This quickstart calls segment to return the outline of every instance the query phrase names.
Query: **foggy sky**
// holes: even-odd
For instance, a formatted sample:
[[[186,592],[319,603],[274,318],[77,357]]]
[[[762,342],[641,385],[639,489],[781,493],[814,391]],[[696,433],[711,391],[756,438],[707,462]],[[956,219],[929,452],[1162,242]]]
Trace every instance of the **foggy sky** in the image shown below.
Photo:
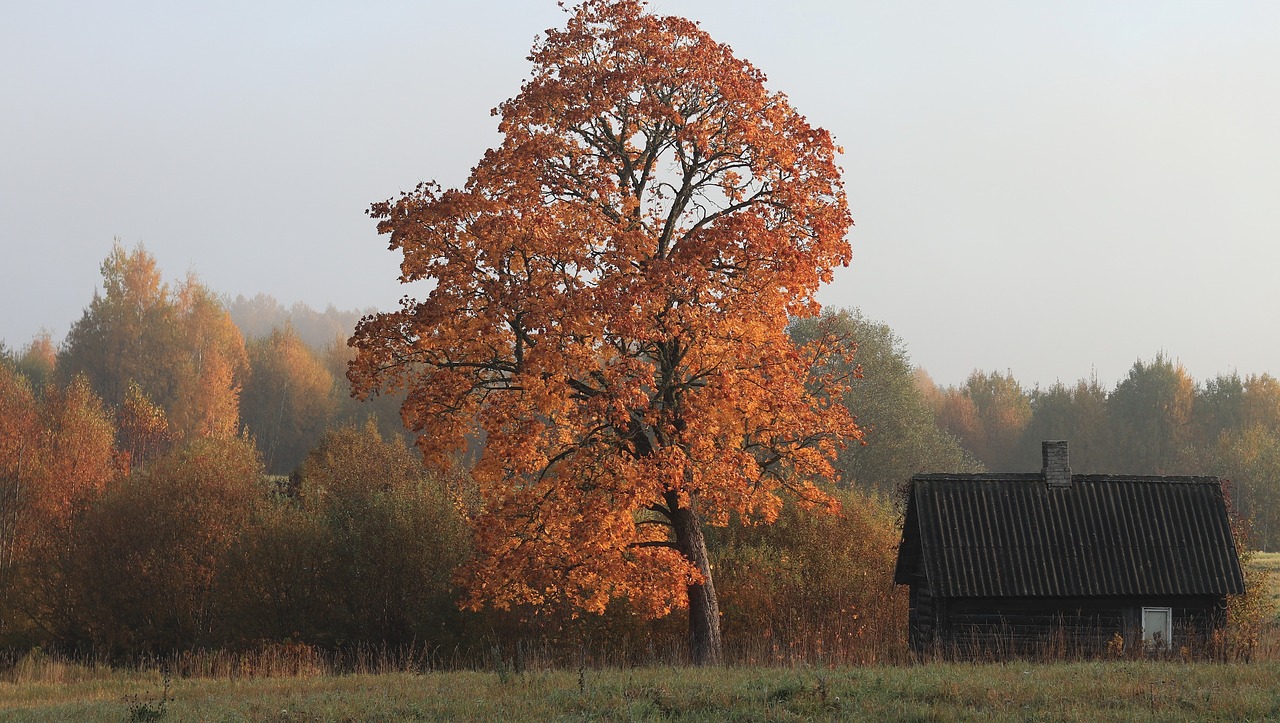
[[[830,129],[845,149],[843,165],[854,218],[854,260],[819,297],[886,322],[906,341],[913,360],[942,384],[961,383],[971,369],[1010,370],[1027,385],[1094,375],[1111,387],[1136,360],[1164,351],[1200,380],[1227,371],[1280,373],[1280,297],[1272,283],[1280,258],[1280,138],[1280,2],[845,2],[737,0],[657,0],[652,10],[688,16],[758,66],[812,123]],[[126,0],[114,3],[61,2],[9,3],[0,28],[0,339],[18,348],[43,326],[59,340],[89,302],[113,238],[146,245],[170,280],[194,271],[215,291],[232,295],[268,292],[287,305],[391,308],[405,290],[396,283],[397,263],[363,209],[427,179],[458,186],[485,148],[499,141],[489,110],[518,91],[535,34],[566,19],[552,0],[338,3],[225,1],[203,7]]]

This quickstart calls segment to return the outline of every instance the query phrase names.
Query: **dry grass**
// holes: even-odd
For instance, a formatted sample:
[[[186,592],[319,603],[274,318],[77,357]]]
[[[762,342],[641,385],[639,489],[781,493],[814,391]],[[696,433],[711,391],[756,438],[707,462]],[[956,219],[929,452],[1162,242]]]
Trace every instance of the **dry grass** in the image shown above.
[[[1277,622],[1280,622],[1280,552],[1254,552],[1249,563],[1250,567],[1259,571],[1265,575],[1270,592],[1268,598],[1277,618]]]
[[[937,664],[899,667],[823,668],[739,668],[717,669],[649,668],[566,671],[391,673],[380,675],[310,675],[258,678],[181,678],[174,680],[164,720],[342,721],[389,720],[649,720],[775,720],[816,718],[946,720],[1020,720],[1038,718],[1073,721],[1214,720],[1273,719],[1280,717],[1280,692],[1275,686],[1280,667],[1275,663],[1228,664],[1127,661],[1063,664]],[[22,720],[128,720],[132,709],[127,697],[154,712],[164,684],[160,672],[96,670],[60,683],[38,680],[0,683],[0,708],[4,717]],[[54,678],[64,674],[49,666],[45,671]]]

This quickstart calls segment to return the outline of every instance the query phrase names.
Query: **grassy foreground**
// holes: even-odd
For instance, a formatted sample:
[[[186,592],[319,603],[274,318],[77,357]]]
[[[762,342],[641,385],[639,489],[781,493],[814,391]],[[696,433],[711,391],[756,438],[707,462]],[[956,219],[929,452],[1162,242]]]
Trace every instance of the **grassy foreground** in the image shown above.
[[[1269,592],[1269,600],[1273,610],[1280,620],[1280,552],[1254,552],[1249,566],[1260,571],[1266,576]]]
[[[1153,662],[1047,664],[945,664],[837,669],[795,668],[686,669],[682,668],[527,672],[519,674],[468,672],[242,679],[175,679],[163,706],[163,681],[158,673],[99,672],[72,682],[0,683],[0,719],[15,720],[367,721],[372,720],[647,720],[796,720],[817,718],[915,720],[1256,720],[1280,718],[1280,663],[1233,664]]]

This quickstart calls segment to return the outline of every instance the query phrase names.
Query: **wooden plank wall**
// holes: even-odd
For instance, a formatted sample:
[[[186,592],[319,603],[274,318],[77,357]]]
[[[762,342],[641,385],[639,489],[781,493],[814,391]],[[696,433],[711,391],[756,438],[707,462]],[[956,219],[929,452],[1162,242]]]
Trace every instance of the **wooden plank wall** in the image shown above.
[[[1086,657],[1141,649],[1141,607],[1171,607],[1173,612],[1173,651],[1185,648],[1197,654],[1205,649],[1213,630],[1225,622],[1225,599],[1211,596],[1149,598],[934,598],[925,586],[912,586],[910,640],[914,651],[945,650],[962,657]]]

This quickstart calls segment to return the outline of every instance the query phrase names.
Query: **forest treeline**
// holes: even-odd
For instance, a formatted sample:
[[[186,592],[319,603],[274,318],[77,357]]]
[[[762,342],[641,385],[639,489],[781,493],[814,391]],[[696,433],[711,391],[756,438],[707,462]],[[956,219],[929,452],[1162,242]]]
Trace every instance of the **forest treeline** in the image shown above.
[[[0,345],[0,645],[14,650],[37,645],[125,656],[198,648],[244,649],[273,643],[327,647],[416,645],[472,660],[535,642],[560,657],[607,649],[620,660],[661,659],[684,638],[680,616],[649,622],[618,604],[601,617],[566,609],[462,610],[455,572],[471,553],[468,523],[478,504],[470,480],[425,468],[400,423],[396,391],[363,402],[351,398],[344,374],[352,353],[344,342],[358,313],[283,306],[268,296],[221,298],[193,276],[169,284],[146,249],[115,246],[102,265],[102,286],[60,345],[44,333],[17,351]],[[1222,475],[1231,478],[1234,506],[1251,520],[1254,540],[1268,550],[1280,543],[1274,487],[1280,468],[1280,383],[1268,375],[1223,375],[1199,384],[1163,354],[1137,364],[1111,391],[1090,380],[1025,390],[1011,374],[975,372],[963,386],[940,388],[911,363],[904,343],[885,325],[844,309],[791,325],[799,342],[834,328],[858,346],[853,358],[862,370],[844,400],[865,432],[865,444],[850,446],[839,455],[841,515],[825,517],[787,506],[776,525],[709,529],[729,651],[741,660],[882,660],[905,655],[906,596],[891,583],[896,547],[895,490],[915,471],[1038,470],[1041,439],[1069,439],[1074,471]]]
[[[1040,467],[1040,441],[1051,439],[1069,439],[1072,472],[1153,475],[1213,475],[1225,478],[1234,511],[1249,525],[1251,542],[1262,550],[1280,550],[1280,382],[1269,374],[1225,373],[1199,383],[1181,365],[1160,352],[1149,360],[1138,360],[1112,390],[1103,388],[1094,377],[1081,379],[1072,384],[1057,383],[1047,388],[1024,389],[1010,373],[974,371],[960,387],[938,389],[922,377],[922,387],[939,426],[989,469],[1001,471],[1034,471]]]

